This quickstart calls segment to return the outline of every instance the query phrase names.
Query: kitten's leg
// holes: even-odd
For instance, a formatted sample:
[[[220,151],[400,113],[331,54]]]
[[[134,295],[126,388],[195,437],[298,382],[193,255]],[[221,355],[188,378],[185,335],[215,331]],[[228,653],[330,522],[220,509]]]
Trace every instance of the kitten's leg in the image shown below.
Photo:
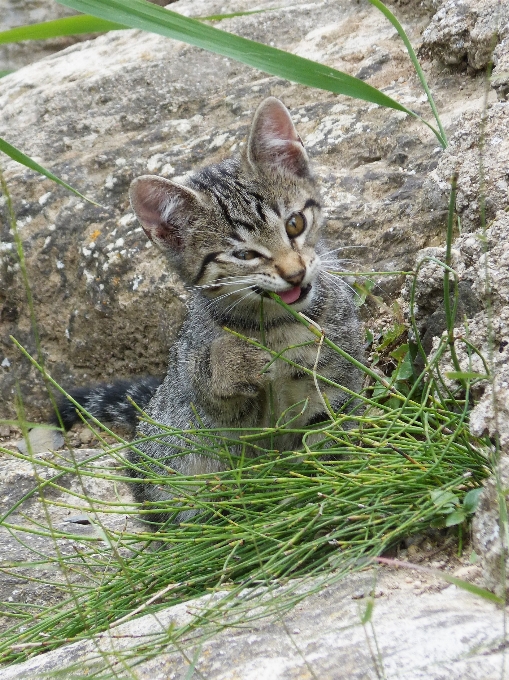
[[[259,422],[260,410],[263,406],[263,398],[264,388],[271,379],[272,369],[267,367],[272,357],[268,352],[249,344],[248,342],[233,335],[223,335],[213,340],[210,346],[201,357],[198,370],[193,375],[195,391],[198,397],[198,404],[220,424],[226,426],[253,426]]]

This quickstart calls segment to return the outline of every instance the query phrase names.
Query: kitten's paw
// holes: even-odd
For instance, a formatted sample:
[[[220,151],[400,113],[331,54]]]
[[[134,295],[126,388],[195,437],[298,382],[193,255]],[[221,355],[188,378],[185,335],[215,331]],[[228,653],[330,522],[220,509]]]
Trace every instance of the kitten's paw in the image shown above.
[[[271,354],[267,351],[250,344],[245,340],[229,335],[215,339],[211,345],[212,389],[217,396],[223,398],[227,397],[242,396],[246,397],[255,396],[271,379],[273,372],[273,366],[269,365],[272,358]]]

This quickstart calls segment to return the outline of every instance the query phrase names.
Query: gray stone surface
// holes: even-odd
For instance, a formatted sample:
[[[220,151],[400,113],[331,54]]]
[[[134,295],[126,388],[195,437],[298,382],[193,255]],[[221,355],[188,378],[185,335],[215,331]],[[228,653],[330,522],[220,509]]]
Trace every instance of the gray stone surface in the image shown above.
[[[506,528],[500,518],[500,506],[505,502],[507,507],[507,500],[509,485],[509,457],[507,453],[501,459],[495,474],[486,481],[484,490],[481,496],[479,507],[473,522],[473,540],[475,549],[482,559],[484,586],[501,596],[505,597],[509,585],[507,579],[509,571],[509,561],[507,537],[505,533]]]
[[[443,153],[429,129],[392,111],[291,84],[185,45],[134,31],[110,34],[75,46],[3,79],[0,100],[0,134],[105,206],[94,208],[12,162],[2,161],[15,205],[32,283],[46,366],[67,386],[106,377],[164,370],[167,349],[183,316],[185,292],[160,255],[146,245],[127,203],[127,186],[135,175],[151,172],[177,178],[201,163],[212,162],[240,148],[252,112],[264,95],[280,96],[290,108],[323,183],[330,240],[356,268],[391,269],[413,267],[416,255],[444,257],[445,218],[451,172],[459,171],[458,209],[462,232],[454,242],[453,267],[486,309],[469,312],[468,335],[485,355],[493,378],[478,385],[471,429],[499,439],[504,457],[509,453],[509,361],[508,196],[509,134],[507,4],[470,0],[464,3],[433,3],[437,10],[432,22],[419,3],[401,3],[397,11],[416,46],[423,30],[425,69],[450,139],[450,147]],[[197,649],[197,672],[208,678],[383,678],[369,625],[366,632],[359,622],[371,575],[360,576],[311,596],[283,620],[275,618],[218,633],[198,650],[189,639],[183,646],[189,659]],[[434,581],[425,590],[413,586],[422,577],[403,573],[382,575],[377,585],[384,594],[376,600],[373,623],[387,679],[504,678],[503,613],[485,601]],[[284,0],[279,11],[224,21],[221,27],[246,36],[264,40],[360,76],[429,118],[422,92],[393,29],[370,5],[332,2],[296,3]],[[29,418],[44,418],[47,402],[42,382],[9,342],[11,333],[34,352],[25,294],[7,223],[3,218],[0,251],[0,414],[13,415],[14,384],[19,379]],[[499,469],[499,486],[492,480],[487,485],[473,531],[487,586],[501,593],[506,589],[500,572],[501,556],[508,553],[500,527],[499,503],[508,486],[505,458]],[[0,678],[36,678],[93,652],[95,643],[87,642],[34,658],[26,665],[0,670]],[[443,295],[441,267],[429,262],[421,269],[416,314],[421,323],[435,311]],[[2,470],[2,496],[7,507],[32,487],[34,463],[8,459]],[[135,670],[138,678],[185,678],[188,663],[168,650]],[[252,8],[246,0],[229,5],[216,1],[181,0],[174,9],[192,15]],[[160,625],[147,618],[116,628],[112,641],[105,633],[99,645],[132,645],[143,626]],[[199,606],[208,606],[207,597],[161,613],[164,622],[186,623]],[[27,601],[53,602],[63,593],[30,583],[24,592]],[[28,559],[32,551],[3,531],[4,550],[15,559]],[[495,67],[491,88],[476,70],[483,68],[493,46]],[[482,360],[469,358],[456,342],[463,369],[484,371]],[[90,524],[75,521],[76,531],[99,531],[101,525],[82,508]],[[118,493],[90,477],[91,495]],[[382,284],[390,297],[399,294],[400,278]],[[43,510],[35,502],[25,509],[36,522],[43,518]],[[480,224],[482,194],[486,197],[486,232]],[[71,522],[77,518],[61,509],[56,521]],[[493,45],[493,21],[498,11],[498,45]],[[1,594],[11,593],[18,584],[6,579]],[[32,548],[46,550],[49,542],[36,538]],[[131,501],[126,488],[118,492],[127,504]],[[468,331],[459,319],[457,337]],[[436,60],[453,62],[451,69]]]
[[[142,529],[132,512],[132,497],[127,484],[102,479],[94,474],[95,470],[103,474],[121,474],[121,461],[118,456],[109,456],[97,449],[81,448],[53,453],[49,452],[25,457],[0,453],[0,518],[37,487],[42,489],[28,498],[0,523],[0,560],[3,570],[0,576],[0,602],[20,602],[48,606],[68,598],[70,583],[83,584],[89,573],[80,569],[80,550],[83,546],[81,539],[96,541],[102,546],[106,533],[125,530],[134,531]],[[101,501],[110,501],[115,498],[126,505],[118,508],[116,513],[101,512]],[[12,625],[12,621],[0,615],[0,628]],[[59,556],[66,559],[69,568],[64,570],[60,567]],[[60,475],[62,467],[69,470],[68,474]],[[76,474],[79,464],[83,474]],[[45,483],[52,480],[52,486]]]
[[[474,71],[485,69],[491,61],[495,47],[499,41],[509,37],[509,7],[507,3],[496,0],[448,0],[442,3],[423,35],[422,51],[431,54],[447,65],[467,65]]]
[[[211,595],[124,623],[89,641],[76,643],[0,671],[0,680],[38,680],[57,671],[62,678],[82,677],[96,670],[114,670],[118,678],[134,677],[138,680],[181,680],[192,677],[214,680],[317,680],[373,680],[383,677],[392,680],[497,680],[504,677],[504,611],[482,599],[452,586],[436,583],[426,593],[415,588],[416,575],[382,570],[377,576],[371,572],[361,573],[340,584],[324,585],[318,593],[309,596],[289,614],[275,614],[219,632],[206,640],[190,635],[178,642],[179,651],[168,652],[169,645],[150,659],[137,664],[131,674],[121,667],[115,654],[146,644],[174,625],[174,630],[187,624],[211,607],[219,608],[226,591]],[[361,622],[368,605],[367,594],[375,588],[374,609],[370,620],[363,626]],[[225,607],[218,616],[218,625],[233,619],[234,614]],[[77,662],[76,676],[65,672],[65,667]],[[189,670],[190,662],[195,662],[194,672]]]
[[[158,36],[129,31],[113,33],[72,47],[3,78],[0,99],[0,134],[103,205],[96,208],[13,162],[3,161],[6,178],[12,193],[33,290],[43,353],[49,372],[66,386],[117,376],[164,372],[168,348],[182,320],[184,291],[160,254],[151,249],[128,207],[127,188],[133,176],[149,172],[175,178],[201,164],[215,161],[240,148],[253,110],[268,93],[281,97],[290,108],[321,180],[328,213],[327,233],[333,248],[342,247],[343,266],[355,269],[410,269],[418,249],[443,242],[446,196],[433,172],[443,155],[431,130],[401,113],[282,81],[234,62]],[[409,60],[393,28],[381,14],[364,0],[359,4],[324,1],[311,5],[287,1],[278,10],[224,21],[220,27],[261,41],[270,35],[273,44],[358,75],[429,118],[428,107]],[[18,379],[30,419],[45,418],[48,402],[43,382],[8,340],[11,333],[33,353],[35,349],[22,281],[7,223],[3,221],[0,273],[1,305],[0,338],[0,408],[12,416],[14,385]],[[447,130],[454,135],[465,109],[477,117],[483,106],[483,79],[446,71],[424,63]],[[418,2],[397,9],[412,41],[417,44],[429,18]],[[182,0],[173,8],[195,16],[229,10],[223,3]],[[397,294],[402,279],[385,277],[380,285],[389,297]],[[229,9],[253,9],[246,0]]]
[[[25,455],[29,452],[36,454],[48,451],[57,450],[63,447],[64,443],[64,439],[61,433],[57,431],[43,427],[34,427],[28,434],[26,438],[21,439],[17,445],[18,450]]]

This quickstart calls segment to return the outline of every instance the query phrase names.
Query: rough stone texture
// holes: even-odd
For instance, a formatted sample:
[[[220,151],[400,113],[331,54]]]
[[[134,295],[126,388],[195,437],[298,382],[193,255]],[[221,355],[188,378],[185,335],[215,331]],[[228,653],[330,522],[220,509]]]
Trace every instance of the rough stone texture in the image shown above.
[[[507,99],[509,94],[509,37],[505,37],[497,46],[494,52],[493,58],[494,68],[492,72],[492,84],[501,100]]]
[[[492,58],[493,52],[499,40],[509,37],[509,7],[506,2],[499,2],[499,0],[448,0],[442,4],[423,34],[422,52],[432,55],[448,65],[468,65],[475,71],[485,69]]]
[[[416,594],[414,578],[401,578],[401,573],[383,572],[376,576],[368,571],[343,583],[326,586],[288,614],[271,616],[218,633],[202,643],[189,640],[180,642],[180,653],[160,652],[153,659],[138,664],[134,670],[137,680],[181,679],[188,677],[190,660],[196,661],[194,676],[212,680],[258,680],[262,678],[289,680],[319,678],[323,680],[374,680],[381,677],[415,680],[498,680],[504,675],[504,612],[482,599],[450,586],[444,589],[440,585],[431,592]],[[126,650],[141,642],[144,647],[150,638],[171,626],[183,626],[212,605],[216,607],[226,591],[184,603],[118,626],[90,641],[74,644],[0,671],[0,680],[42,679],[44,675],[78,662],[80,677],[94,670],[105,669],[116,660],[112,650]],[[368,604],[363,597],[375,588],[375,602],[371,622],[363,626],[360,622]],[[116,663],[116,677],[132,677]],[[78,677],[66,672],[65,678]],[[223,618],[230,618],[226,609]]]
[[[484,308],[476,313],[466,315],[467,319],[458,313],[455,346],[461,370],[466,372],[473,371],[485,376],[488,367],[491,378],[475,385],[474,393],[477,403],[470,416],[470,430],[478,436],[487,433],[492,437],[497,437],[504,455],[509,455],[509,215],[507,211],[498,211],[486,229],[464,234],[456,239],[452,253],[452,267],[475,299],[485,302]],[[418,322],[428,320],[428,314],[443,300],[443,267],[427,259],[432,257],[444,262],[445,248],[431,248],[420,252],[418,262],[425,261],[420,270],[416,298],[415,315]],[[446,358],[441,366],[442,373],[455,370],[450,359]],[[480,351],[480,355],[467,352],[464,337]],[[408,288],[403,299],[408,301]],[[433,342],[436,350],[439,337]],[[489,295],[490,304],[485,306]]]
[[[485,304],[482,310],[472,314],[465,321],[459,313],[455,333],[455,346],[461,370],[466,372],[473,371],[485,376],[488,367],[490,378],[477,383],[472,391],[476,404],[470,415],[470,429],[476,435],[487,434],[499,444],[500,458],[494,477],[487,481],[473,524],[473,540],[483,571],[483,585],[501,595],[509,589],[509,570],[508,549],[504,525],[500,515],[500,504],[505,502],[508,508],[509,466],[509,211],[500,209],[507,201],[507,189],[505,193],[493,193],[495,214],[485,229],[477,229],[463,234],[455,240],[452,255],[452,266],[463,284],[467,285],[471,295]],[[423,324],[429,324],[429,314],[443,298],[443,267],[425,258],[433,257],[443,261],[445,257],[444,248],[429,248],[420,253],[418,259],[425,261],[420,271],[416,300],[416,318]],[[500,118],[493,134],[504,134],[509,118]],[[448,355],[441,363],[442,375],[455,369]],[[508,167],[509,155],[506,149],[498,156],[499,167]],[[482,356],[468,352],[463,337],[479,349]],[[506,580],[504,585],[501,556],[506,555]],[[436,350],[440,338],[436,337],[431,349]],[[436,334],[442,335],[443,327]],[[409,301],[407,289],[405,301]],[[452,387],[454,382],[446,380]],[[488,137],[488,144],[493,137]]]
[[[507,541],[504,535],[504,527],[500,520],[500,504],[505,502],[507,506],[509,483],[509,458],[507,454],[501,458],[495,474],[486,481],[484,490],[481,496],[478,511],[474,519],[473,530],[473,544],[476,551],[482,558],[482,567],[483,585],[500,596],[506,597],[508,588],[507,577],[509,570],[509,561]]]
[[[429,201],[438,200],[441,195],[443,202],[448,200],[450,189],[450,179],[455,171],[458,175],[457,211],[461,221],[461,232],[475,231],[480,227],[481,197],[483,197],[487,220],[492,221],[497,211],[506,209],[509,186],[509,108],[507,100],[491,103],[482,119],[478,112],[468,109],[458,117],[457,126],[450,138],[449,146],[441,156],[436,168],[430,172],[425,181],[425,191],[429,193]]]
[[[105,206],[92,206],[10,161],[3,164],[18,216],[46,364],[52,375],[67,386],[111,377],[164,372],[167,349],[183,317],[183,292],[174,275],[168,270],[162,256],[149,247],[129,208],[126,191],[133,176],[149,172],[176,178],[200,164],[216,161],[241,147],[253,109],[268,93],[281,97],[291,109],[322,182],[328,213],[328,234],[333,246],[349,246],[340,253],[354,269],[410,269],[417,249],[442,243],[447,199],[431,174],[442,156],[434,135],[424,126],[398,112],[287,83],[228,60],[158,36],[128,31],[114,33],[71,47],[3,79],[0,100],[0,134]],[[275,44],[360,76],[429,118],[424,96],[394,29],[372,5],[324,1],[312,6],[288,1],[281,10],[223,21],[220,27],[260,40],[269,35]],[[48,401],[40,379],[8,339],[11,333],[33,353],[35,349],[24,291],[12,241],[4,219],[0,270],[1,354],[0,402],[6,413],[13,414],[13,386],[19,380],[29,418],[45,418]],[[480,111],[483,103],[482,79],[470,78],[462,90],[463,75],[437,73],[429,63],[426,67],[447,129],[455,131],[462,110]],[[223,4],[186,0],[173,5],[183,13],[199,15],[228,10]],[[400,13],[415,44],[428,17],[409,6]],[[388,295],[397,294],[401,281],[396,277],[381,284]],[[234,9],[251,9],[246,0]]]
[[[90,206],[12,162],[3,163],[18,215],[46,363],[53,375],[67,385],[108,376],[163,371],[168,347],[183,316],[184,291],[159,254],[147,246],[126,201],[127,187],[135,175],[151,172],[177,178],[198,165],[214,161],[241,147],[252,111],[262,98],[272,93],[287,102],[323,183],[332,247],[349,246],[340,256],[355,259],[354,268],[409,269],[418,253],[442,257],[450,175],[459,170],[458,208],[463,233],[454,242],[453,266],[478,303],[486,305],[486,282],[492,291],[487,311],[465,305],[470,340],[482,350],[494,377],[477,388],[479,402],[472,415],[472,430],[499,438],[504,455],[509,453],[509,386],[508,175],[509,163],[508,40],[504,23],[500,21],[492,91],[477,70],[492,50],[494,4],[475,0],[463,4],[433,3],[438,11],[424,40],[430,60],[447,56],[471,66],[467,72],[427,61],[424,66],[450,139],[449,150],[442,152],[430,130],[398,113],[288,83],[185,45],[132,31],[108,35],[72,47],[4,79],[0,99],[0,134],[105,206]],[[403,577],[393,592],[389,585],[375,608],[375,631],[388,678],[501,678],[503,659],[502,614],[484,601],[452,589],[413,596]],[[338,667],[350,678],[377,678],[353,595],[360,589],[357,578],[311,598],[289,616],[287,630],[308,632],[276,635],[282,623],[266,621],[253,631],[222,632],[203,648],[198,667],[209,678],[260,678],[260,670],[275,678],[307,677],[308,667],[296,652],[295,641],[319,678],[337,678]],[[429,118],[422,93],[393,28],[367,3],[288,3],[279,11],[228,20],[220,27],[274,44],[360,76]],[[30,418],[44,417],[47,400],[34,371],[19,356],[7,337],[12,333],[33,352],[35,347],[11,235],[4,220],[2,227],[0,282],[0,410],[11,414],[15,380],[19,380]],[[473,530],[488,587],[504,591],[500,570],[498,495],[489,481]],[[420,323],[434,313],[443,296],[441,267],[428,262],[421,270],[416,312]],[[2,670],[0,678],[37,677],[36,670],[53,670],[93,649],[85,643],[31,661],[37,665]],[[187,671],[181,657],[161,655],[141,669],[139,677],[185,677]],[[397,10],[415,46],[429,19],[417,3],[400,2]],[[181,0],[174,9],[196,16],[233,9],[223,3]],[[6,503],[30,484],[30,470],[9,471]],[[468,358],[456,342],[463,369],[484,371],[482,361]],[[480,187],[484,183],[488,224],[485,235],[480,228]],[[399,278],[383,284],[390,296],[399,293]],[[32,597],[48,601],[59,594],[45,594],[35,587]],[[166,614],[180,622],[190,605]],[[503,460],[500,473],[503,489],[509,488]],[[247,0],[235,3],[235,10],[252,9]],[[497,3],[503,18],[508,4]],[[466,331],[458,321],[458,335]]]
[[[97,541],[100,546],[106,538],[104,532],[141,529],[141,524],[132,516],[132,497],[127,484],[109,481],[93,476],[95,470],[112,474],[119,471],[120,461],[95,449],[75,449],[55,453],[42,453],[29,460],[20,460],[5,454],[0,454],[0,517],[40,483],[53,478],[54,485],[44,487],[43,492],[34,494],[5,519],[15,529],[0,525],[0,551],[3,570],[0,580],[0,601],[35,603],[48,606],[68,597],[70,583],[83,584],[89,573],[80,569],[80,538]],[[101,501],[111,501],[114,497],[125,504],[125,509],[119,508],[118,514],[101,512]],[[73,471],[57,478],[59,472],[51,464],[64,466]],[[58,565],[58,553],[67,560],[68,568],[65,572]],[[36,533],[25,532],[50,525],[53,531]],[[15,567],[9,570],[9,565],[28,564],[39,559],[39,565]],[[0,624],[3,628],[13,623],[0,614]],[[84,474],[78,475],[74,472],[80,464]],[[81,498],[86,493],[92,501]],[[56,538],[53,532],[65,534]],[[125,515],[130,504],[131,514]]]

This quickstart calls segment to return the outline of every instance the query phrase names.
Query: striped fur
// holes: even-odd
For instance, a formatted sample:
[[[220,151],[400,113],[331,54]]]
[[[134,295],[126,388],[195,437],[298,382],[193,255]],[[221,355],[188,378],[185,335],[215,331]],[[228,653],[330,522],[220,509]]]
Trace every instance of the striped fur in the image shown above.
[[[321,198],[305,150],[286,109],[277,99],[269,98],[262,103],[255,114],[244,155],[205,168],[188,178],[185,185],[154,176],[143,176],[133,181],[130,192],[132,206],[148,237],[161,247],[192,292],[186,321],[170,353],[168,372],[146,409],[152,419],[166,426],[185,429],[195,426],[198,417],[205,427],[263,427],[271,424],[270,392],[276,419],[295,404],[308,405],[292,425],[296,428],[326,419],[323,397],[318,393],[312,376],[281,360],[269,364],[272,355],[225,331],[225,326],[243,335],[260,341],[264,336],[267,347],[310,369],[316,366],[319,373],[347,389],[320,384],[334,410],[350,398],[348,390],[358,391],[361,383],[360,372],[334,352],[313,342],[314,336],[265,293],[271,290],[326,331],[327,337],[362,362],[361,333],[348,286],[326,274],[320,235],[322,224]],[[169,497],[168,492],[143,481],[143,468],[147,465],[162,475],[169,469],[188,475],[217,471],[222,465],[219,460],[192,451],[192,445],[168,434],[139,444],[140,453],[129,453],[130,461],[136,469],[134,489],[138,501],[159,501]],[[275,442],[279,449],[297,449],[301,444],[297,436],[286,433]],[[144,422],[139,427],[139,435],[152,438],[161,431],[154,425]],[[263,303],[264,330],[260,329],[260,308]],[[177,520],[185,519],[190,513],[181,512]],[[154,519],[161,521],[166,517],[163,513]]]

